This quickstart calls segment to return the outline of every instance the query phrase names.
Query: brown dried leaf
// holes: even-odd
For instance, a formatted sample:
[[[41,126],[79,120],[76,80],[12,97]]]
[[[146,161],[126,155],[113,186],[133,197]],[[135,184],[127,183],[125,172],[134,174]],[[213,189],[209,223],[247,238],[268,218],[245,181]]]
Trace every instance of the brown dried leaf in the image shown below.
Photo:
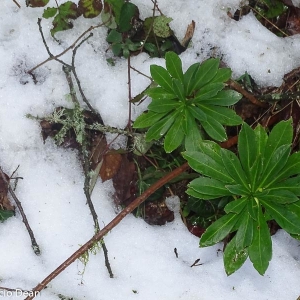
[[[185,47],[187,47],[192,38],[194,34],[195,26],[195,21],[192,20],[192,23],[188,25],[186,32],[181,44]]]
[[[5,176],[6,180],[5,181],[0,173],[0,209],[9,210],[10,210],[14,211],[15,209],[13,205],[12,206],[8,198],[8,186],[9,178],[7,174],[3,173]]]
[[[120,168],[122,160],[122,155],[118,153],[115,151],[110,151],[110,152],[104,155],[102,165],[100,171],[100,176],[103,182],[112,178],[115,176]]]

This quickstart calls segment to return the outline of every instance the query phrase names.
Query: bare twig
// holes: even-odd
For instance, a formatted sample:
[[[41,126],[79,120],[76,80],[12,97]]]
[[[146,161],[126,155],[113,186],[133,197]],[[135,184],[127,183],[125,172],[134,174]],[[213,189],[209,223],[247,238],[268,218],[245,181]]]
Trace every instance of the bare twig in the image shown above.
[[[19,7],[17,8],[21,8],[21,5],[15,0],[12,1]]]
[[[127,127],[129,132],[133,131],[132,130],[131,121],[131,102],[132,98],[131,91],[131,81],[130,62],[130,56],[129,54],[127,61],[127,66],[128,84],[128,95],[129,111]]]
[[[117,225],[129,214],[148,198],[152,194],[168,182],[179,175],[183,172],[189,169],[187,162],[181,166],[177,168],[162,178],[150,187],[141,195],[137,198],[128,206],[121,211],[110,223],[97,233],[87,242],[74,253],[64,262],[48,276],[32,290],[33,294],[36,292],[41,291],[50,282],[60,274],[64,270],[76,260],[85,252],[92,247],[94,243],[99,241],[110,231]],[[35,296],[30,295],[24,300],[32,300]]]
[[[89,32],[97,28],[104,26],[107,22],[105,22],[98,25],[89,27],[89,28],[80,35],[70,46],[60,53],[56,55],[53,55],[48,58],[42,62],[37,65],[33,68],[27,71],[27,73],[31,74],[32,72],[46,63],[52,60],[56,60],[60,57],[66,53],[70,50],[74,48],[78,42],[79,41]]]
[[[32,230],[30,226],[24,211],[22,207],[21,203],[15,194],[9,183],[9,182],[6,178],[5,174],[0,166],[0,170],[1,176],[4,181],[7,185],[8,187],[8,191],[9,191],[17,206],[21,215],[26,228],[30,237],[32,246],[33,249],[35,254],[39,256],[40,252],[39,246],[36,241]]]
[[[260,101],[254,96],[243,88],[242,86],[235,81],[231,80],[230,79],[227,83],[229,86],[235,90],[240,93],[249,100],[249,101],[258,106],[261,107],[265,108],[269,106],[267,103],[264,103]]]

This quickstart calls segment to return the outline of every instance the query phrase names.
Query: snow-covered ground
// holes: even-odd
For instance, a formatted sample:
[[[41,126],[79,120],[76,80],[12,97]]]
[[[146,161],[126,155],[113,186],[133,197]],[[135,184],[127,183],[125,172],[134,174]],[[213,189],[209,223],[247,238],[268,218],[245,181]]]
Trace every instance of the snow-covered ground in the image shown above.
[[[16,192],[23,206],[42,252],[40,256],[36,256],[32,251],[29,237],[19,214],[0,225],[0,287],[32,289],[92,236],[94,232],[92,220],[83,191],[84,176],[75,152],[58,148],[50,139],[43,143],[38,122],[25,118],[26,114],[42,116],[50,114],[57,105],[70,106],[68,87],[59,63],[52,61],[38,69],[38,84],[34,84],[24,72],[48,57],[38,30],[37,18],[41,16],[43,9],[25,8],[25,1],[19,0],[22,7],[18,8],[12,0],[6,0],[1,2],[0,34],[0,165],[7,174],[11,174],[19,164],[18,175],[25,179],[19,181]],[[76,261],[44,289],[36,299],[58,299],[58,293],[77,300],[171,299],[198,300],[224,299],[296,300],[300,293],[300,243],[280,230],[273,238],[273,258],[264,278],[256,272],[249,261],[238,271],[228,278],[224,272],[221,245],[202,249],[198,247],[199,239],[188,232],[177,213],[175,221],[164,226],[149,226],[142,220],[129,215],[105,237],[114,278],[109,278],[102,254],[91,255],[83,275],[83,264]],[[197,24],[191,47],[181,55],[184,67],[208,57],[213,48],[232,69],[235,76],[240,76],[246,71],[261,85],[280,85],[283,75],[300,65],[300,36],[280,38],[269,32],[250,13],[237,23],[226,15],[229,8],[233,13],[239,5],[240,0],[171,0],[159,0],[158,6],[166,15],[173,18],[171,25],[179,39],[183,38],[187,26],[193,19]],[[86,94],[92,105],[100,111],[106,124],[122,128],[126,125],[128,116],[127,66],[126,59],[118,59],[114,67],[107,64],[106,59],[112,55],[106,52],[106,28],[100,28],[94,31],[94,36],[78,50],[76,61],[77,71]],[[116,216],[117,210],[112,201],[113,187],[110,181],[103,183],[99,180],[93,192],[93,200],[102,227]],[[75,20],[75,29],[57,35],[64,43],[60,46],[49,37],[50,21],[43,20],[42,24],[51,52],[56,54],[61,52],[96,20]],[[149,66],[154,63],[164,65],[163,59],[150,59],[145,53],[132,58],[132,66],[149,75]],[[132,84],[133,94],[137,94],[150,83],[145,78],[132,71]],[[151,16],[153,3],[149,0],[136,0],[143,18]],[[11,299],[23,299],[21,295],[13,295],[0,289],[0,298]],[[133,109],[133,119],[146,108],[146,104]],[[200,259],[201,266],[190,267],[196,259]],[[71,54],[67,53],[62,59],[70,63]],[[173,249],[177,247],[178,259]]]

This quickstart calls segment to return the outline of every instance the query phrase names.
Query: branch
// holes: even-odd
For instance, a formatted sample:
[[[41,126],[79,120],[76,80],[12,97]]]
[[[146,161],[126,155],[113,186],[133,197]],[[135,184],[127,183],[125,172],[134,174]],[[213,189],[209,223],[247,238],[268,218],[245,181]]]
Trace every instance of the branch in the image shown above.
[[[5,174],[1,168],[0,166],[0,170],[1,176],[5,183],[6,183],[8,187],[8,191],[9,191],[17,206],[21,215],[26,228],[30,237],[33,250],[36,255],[40,255],[40,251],[39,246],[36,241],[32,230],[30,226],[24,211],[22,207],[21,203],[15,194],[9,183],[10,182],[6,179]]]
[[[51,282],[55,278],[64,270],[76,260],[85,252],[92,247],[94,243],[99,241],[110,231],[117,225],[129,214],[148,198],[152,194],[157,190],[170,181],[185,171],[189,169],[188,163],[184,163],[183,165],[177,168],[162,178],[150,187],[141,195],[119,213],[110,223],[97,233],[87,242],[75,252],[65,261],[56,269],[32,290],[32,296],[28,296],[25,300],[33,300],[35,294],[45,288],[47,284]]]

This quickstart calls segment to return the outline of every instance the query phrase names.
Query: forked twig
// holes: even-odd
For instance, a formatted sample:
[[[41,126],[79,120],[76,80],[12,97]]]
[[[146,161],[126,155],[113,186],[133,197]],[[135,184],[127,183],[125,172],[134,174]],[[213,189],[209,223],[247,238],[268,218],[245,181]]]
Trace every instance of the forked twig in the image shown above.
[[[175,178],[183,172],[189,169],[189,164],[185,163],[168,174],[162,178],[150,187],[141,195],[125,208],[107,225],[101,230],[97,233],[87,242],[82,246],[75,252],[64,262],[48,276],[32,290],[32,296],[28,296],[25,300],[32,300],[35,296],[34,297],[35,292],[38,292],[45,288],[47,284],[55,278],[64,270],[76,260],[85,252],[92,247],[95,243],[99,241],[110,231],[118,224],[129,214],[148,198],[153,193],[164,185],[171,180]]]
[[[36,241],[35,237],[27,219],[26,215],[21,204],[21,203],[15,194],[13,190],[10,185],[9,181],[6,179],[5,174],[0,166],[0,170],[1,176],[5,183],[7,184],[8,190],[14,200],[21,215],[26,228],[30,237],[33,250],[36,255],[40,255],[40,251],[39,246]]]

